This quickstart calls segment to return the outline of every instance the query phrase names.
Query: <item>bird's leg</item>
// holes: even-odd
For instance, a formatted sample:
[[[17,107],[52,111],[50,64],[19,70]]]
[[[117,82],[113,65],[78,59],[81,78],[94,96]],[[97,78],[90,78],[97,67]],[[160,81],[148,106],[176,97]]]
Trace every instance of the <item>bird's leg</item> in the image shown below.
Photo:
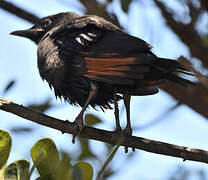
[[[91,89],[88,97],[87,100],[84,105],[82,109],[76,118],[74,122],[76,123],[78,131],[78,134],[83,130],[84,126],[83,119],[83,115],[86,109],[90,103],[95,97],[98,91],[98,85],[96,84],[91,84]],[[78,135],[73,135],[72,143],[75,143],[75,137]]]
[[[124,102],[126,110],[127,120],[127,124],[125,128],[122,132],[123,135],[126,136],[130,136],[132,135],[132,131],[130,119],[130,103],[131,95],[129,95],[126,91],[123,95]],[[128,147],[125,147],[125,153],[129,152],[128,151]]]
[[[121,128],[119,120],[119,113],[118,102],[116,92],[116,87],[114,90],[114,95],[113,93],[114,99],[114,112],[116,123],[116,132],[121,132]]]
[[[123,98],[124,98],[124,102],[126,110],[127,120],[127,124],[124,130],[123,129],[123,134],[128,135],[126,136],[130,136],[132,135],[132,131],[130,119],[130,101],[131,97],[128,93],[124,93]]]

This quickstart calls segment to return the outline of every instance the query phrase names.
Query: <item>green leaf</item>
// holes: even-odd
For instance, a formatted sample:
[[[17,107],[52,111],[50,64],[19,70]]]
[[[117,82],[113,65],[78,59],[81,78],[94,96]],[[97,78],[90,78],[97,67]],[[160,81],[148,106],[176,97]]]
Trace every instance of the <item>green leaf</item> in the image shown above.
[[[34,163],[37,168],[40,175],[41,176],[52,174],[55,172],[59,165],[59,157],[57,149],[55,144],[51,139],[47,138],[42,138],[44,139],[41,139],[32,147],[31,152],[31,156]]]
[[[91,114],[86,114],[85,119],[85,124],[88,126],[93,126],[94,125],[102,122],[102,120],[101,120],[97,117]]]
[[[76,166],[74,166],[72,167],[73,173],[73,180],[82,180],[82,173],[80,168]]]
[[[0,170],[4,165],[5,164],[6,164],[8,158],[11,150],[11,146],[12,140],[10,134],[6,131],[0,129]]]
[[[70,158],[67,154],[63,152],[59,166],[59,168],[57,169],[55,177],[56,177],[55,180],[74,180],[73,177],[73,170],[70,162]]]
[[[123,11],[127,13],[129,9],[129,6],[132,0],[121,0],[121,7]]]
[[[5,179],[3,178],[4,172],[7,166],[7,164],[4,164],[0,170],[0,180],[1,180]]]
[[[28,180],[29,176],[29,161],[25,160],[20,160],[16,161],[12,163],[5,169],[3,179],[6,180]]]
[[[82,177],[81,179],[84,180],[92,180],[93,174],[93,169],[91,165],[89,163],[85,162],[80,162],[76,164],[73,166],[80,168]]]

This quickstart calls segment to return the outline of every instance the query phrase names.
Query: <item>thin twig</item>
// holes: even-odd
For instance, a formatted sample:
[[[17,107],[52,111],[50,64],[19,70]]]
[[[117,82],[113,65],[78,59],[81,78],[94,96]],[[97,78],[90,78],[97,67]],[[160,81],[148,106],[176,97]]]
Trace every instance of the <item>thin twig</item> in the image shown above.
[[[189,47],[191,55],[200,59],[204,67],[208,67],[208,63],[207,59],[208,55],[208,46],[204,44],[200,35],[195,29],[195,25],[189,24],[184,24],[175,20],[173,17],[173,15],[170,11],[169,13],[169,9],[165,7],[165,3],[162,2],[158,0],[154,0],[155,3],[160,10],[167,24],[176,35],[178,35],[178,36],[183,43],[184,43]],[[189,9],[191,12],[190,6]]]
[[[107,159],[98,173],[97,178],[95,179],[99,180],[101,176],[101,175],[104,171],[107,166],[111,161],[115,155],[119,148],[121,144],[124,139],[124,137],[122,137],[119,141],[116,146],[110,154],[108,158]]]

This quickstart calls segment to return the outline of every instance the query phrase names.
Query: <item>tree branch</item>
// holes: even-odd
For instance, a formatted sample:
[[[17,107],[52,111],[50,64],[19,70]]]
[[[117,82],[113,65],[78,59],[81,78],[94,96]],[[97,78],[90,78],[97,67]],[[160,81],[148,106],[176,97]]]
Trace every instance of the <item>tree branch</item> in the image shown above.
[[[131,147],[149,152],[165,155],[182,158],[184,160],[189,160],[201,162],[208,163],[208,151],[180,146],[161,142],[134,136],[124,137],[117,133],[110,131],[108,131],[86,126],[80,134],[80,137],[90,139],[96,140],[115,145],[123,138],[125,138],[120,145],[125,146]],[[42,113],[31,110],[21,105],[19,105],[2,98],[0,98],[0,109],[11,113],[39,124],[59,130],[63,133],[76,134],[77,132],[75,123],[73,123],[48,116]]]
[[[91,14],[99,16],[101,16],[107,20],[108,20],[115,24],[121,28],[122,28],[117,17],[114,13],[111,13],[107,12],[106,8],[109,3],[110,2],[101,3],[96,0],[87,0],[89,1],[83,0],[79,0],[84,6],[86,9],[86,14]]]
[[[2,0],[0,0],[0,7],[5,10],[21,18],[34,24],[39,20],[39,18],[33,14],[26,11],[9,2]]]
[[[202,39],[195,29],[194,28],[195,24],[189,23],[191,24],[183,24],[174,20],[172,13],[169,12],[163,3],[158,0],[154,0],[155,3],[160,10],[167,24],[181,40],[181,41],[189,47],[191,55],[200,59],[204,67],[208,67],[208,63],[207,59],[208,55],[208,47],[203,43]]]
[[[200,0],[201,6],[202,8],[208,12],[208,1],[206,0]]]
[[[208,99],[207,92],[208,92],[206,88],[200,84],[196,84],[195,87],[182,87],[179,85],[168,82],[170,83],[164,83],[159,85],[159,88],[163,89],[167,93],[178,101],[188,106],[205,117],[206,118],[208,118],[208,113],[207,109],[208,105]],[[185,97],[184,95],[185,93]]]

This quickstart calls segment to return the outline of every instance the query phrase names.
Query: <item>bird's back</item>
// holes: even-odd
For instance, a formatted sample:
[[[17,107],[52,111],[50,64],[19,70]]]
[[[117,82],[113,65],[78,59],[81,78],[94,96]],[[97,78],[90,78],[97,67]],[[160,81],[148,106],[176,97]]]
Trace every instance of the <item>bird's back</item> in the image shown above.
[[[151,52],[151,46],[144,41],[138,38],[129,35],[114,25],[99,17],[95,16],[77,16],[73,19],[71,19],[60,26],[52,28],[38,44],[38,65],[41,77],[47,80],[50,86],[54,88],[55,93],[58,97],[62,97],[69,102],[73,104],[78,104],[83,106],[89,94],[92,83],[97,83],[99,86],[99,92],[96,97],[91,103],[92,106],[98,105],[104,107],[109,107],[109,103],[113,102],[113,93],[116,88],[118,93],[122,93],[127,90],[133,95],[145,95],[154,94],[158,92],[157,84],[165,79],[178,83],[180,82],[189,83],[182,78],[176,75],[178,71],[182,72],[186,70],[176,62],[171,60],[158,58]]]

